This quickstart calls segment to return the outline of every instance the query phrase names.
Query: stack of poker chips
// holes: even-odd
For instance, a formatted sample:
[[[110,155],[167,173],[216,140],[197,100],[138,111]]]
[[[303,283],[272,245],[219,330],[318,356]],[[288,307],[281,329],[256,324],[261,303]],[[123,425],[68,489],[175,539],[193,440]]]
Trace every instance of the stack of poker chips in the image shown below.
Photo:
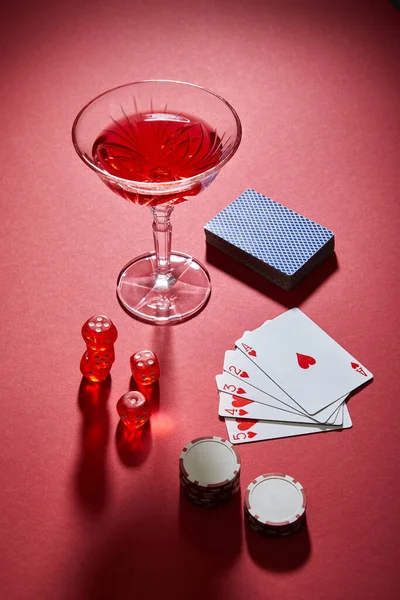
[[[306,499],[303,487],[289,475],[269,473],[259,476],[250,483],[246,492],[244,504],[244,513],[249,526],[260,534],[267,536],[285,536],[295,531],[304,523],[306,516]]]
[[[241,467],[239,455],[230,442],[215,436],[198,438],[188,443],[181,452],[179,460],[179,472],[181,489],[186,497],[195,505],[206,508],[215,508],[231,499],[238,491],[240,487],[240,471]]]

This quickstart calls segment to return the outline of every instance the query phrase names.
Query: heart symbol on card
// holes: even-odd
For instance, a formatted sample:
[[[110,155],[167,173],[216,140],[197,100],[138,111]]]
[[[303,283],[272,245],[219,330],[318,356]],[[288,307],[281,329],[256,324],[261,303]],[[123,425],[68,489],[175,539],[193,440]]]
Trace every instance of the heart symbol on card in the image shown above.
[[[245,409],[240,409],[238,412],[239,416],[243,416],[248,414],[248,411],[244,410]]]
[[[259,421],[257,420],[245,420],[247,421],[240,422],[237,427],[241,431],[245,431],[249,429]]]
[[[247,437],[251,439],[252,438],[254,438],[257,434],[258,433],[254,432],[251,431],[247,433]]]
[[[232,398],[233,398],[231,403],[233,407],[238,407],[236,408],[242,407],[254,402],[253,400],[249,400],[244,398],[241,398],[236,396],[232,396]]]
[[[363,375],[363,376],[367,376],[367,374],[364,370],[358,363],[352,362],[351,363],[351,367],[359,373]]]
[[[256,357],[257,355],[256,351],[251,347],[244,343],[241,344],[246,353],[250,356],[252,356]]]
[[[238,389],[237,387],[236,393],[241,394],[245,394],[246,392],[243,388],[239,387]]]
[[[242,371],[240,374],[240,377],[243,378],[248,378],[249,376],[247,372],[246,371]]]
[[[316,359],[310,356],[297,353],[296,353],[299,366],[303,369],[307,369],[311,366],[315,365],[316,363]]]

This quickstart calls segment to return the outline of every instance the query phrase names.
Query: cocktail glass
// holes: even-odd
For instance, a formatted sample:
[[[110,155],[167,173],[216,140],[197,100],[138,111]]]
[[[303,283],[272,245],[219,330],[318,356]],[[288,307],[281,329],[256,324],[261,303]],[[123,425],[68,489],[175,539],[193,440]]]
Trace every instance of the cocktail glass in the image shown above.
[[[186,253],[171,250],[172,228],[170,218],[175,205],[196,195],[210,185],[220,170],[235,154],[241,139],[241,125],[238,115],[230,104],[215,92],[190,83],[165,80],[150,80],[131,83],[111,89],[96,97],[83,107],[74,121],[72,132],[74,146],[79,156],[111,190],[132,202],[150,207],[153,217],[154,251],[134,258],[120,272],[117,282],[117,298],[128,312],[141,320],[156,324],[165,324],[183,321],[198,312],[208,300],[211,289],[209,274],[201,263]]]

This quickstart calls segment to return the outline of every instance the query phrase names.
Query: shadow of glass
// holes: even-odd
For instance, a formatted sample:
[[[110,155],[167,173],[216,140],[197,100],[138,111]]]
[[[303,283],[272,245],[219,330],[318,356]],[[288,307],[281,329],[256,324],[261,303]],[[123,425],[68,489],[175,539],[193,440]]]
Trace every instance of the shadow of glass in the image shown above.
[[[81,448],[75,475],[77,495],[83,507],[89,511],[95,513],[100,512],[106,507],[107,499],[106,453],[109,435],[109,416],[107,404],[111,389],[111,376],[101,383],[93,383],[83,377],[80,384],[78,395],[78,404],[83,416],[81,434]]]
[[[151,496],[140,504],[132,500],[132,511],[121,516],[119,524],[114,523],[112,530],[96,539],[86,555],[79,573],[74,573],[74,600],[124,600],[131,598],[155,599],[160,598],[179,600],[223,600],[226,596],[226,587],[221,576],[221,570],[229,569],[239,554],[241,529],[241,520],[234,505],[223,507],[214,511],[193,507],[185,498],[182,507],[184,524],[175,510],[169,512],[164,503],[164,499],[159,494],[157,499]]]
[[[176,329],[169,326],[153,326],[152,331],[152,341],[151,343],[152,349],[156,354],[159,360],[161,377],[162,378],[165,372],[169,373],[169,369],[174,367],[175,363],[173,353],[174,336],[176,336]]]

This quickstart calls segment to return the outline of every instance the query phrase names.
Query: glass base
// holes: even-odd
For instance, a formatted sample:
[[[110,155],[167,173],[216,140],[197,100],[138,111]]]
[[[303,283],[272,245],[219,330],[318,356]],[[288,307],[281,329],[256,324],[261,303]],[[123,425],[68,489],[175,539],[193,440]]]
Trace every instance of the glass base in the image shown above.
[[[151,252],[136,258],[126,265],[118,276],[117,285],[117,296],[124,309],[140,320],[155,324],[166,324],[184,321],[198,312],[204,307],[210,295],[211,289],[210,277],[206,269],[197,261],[185,253],[171,252],[171,271],[169,276],[161,275],[155,276],[155,253]]]

